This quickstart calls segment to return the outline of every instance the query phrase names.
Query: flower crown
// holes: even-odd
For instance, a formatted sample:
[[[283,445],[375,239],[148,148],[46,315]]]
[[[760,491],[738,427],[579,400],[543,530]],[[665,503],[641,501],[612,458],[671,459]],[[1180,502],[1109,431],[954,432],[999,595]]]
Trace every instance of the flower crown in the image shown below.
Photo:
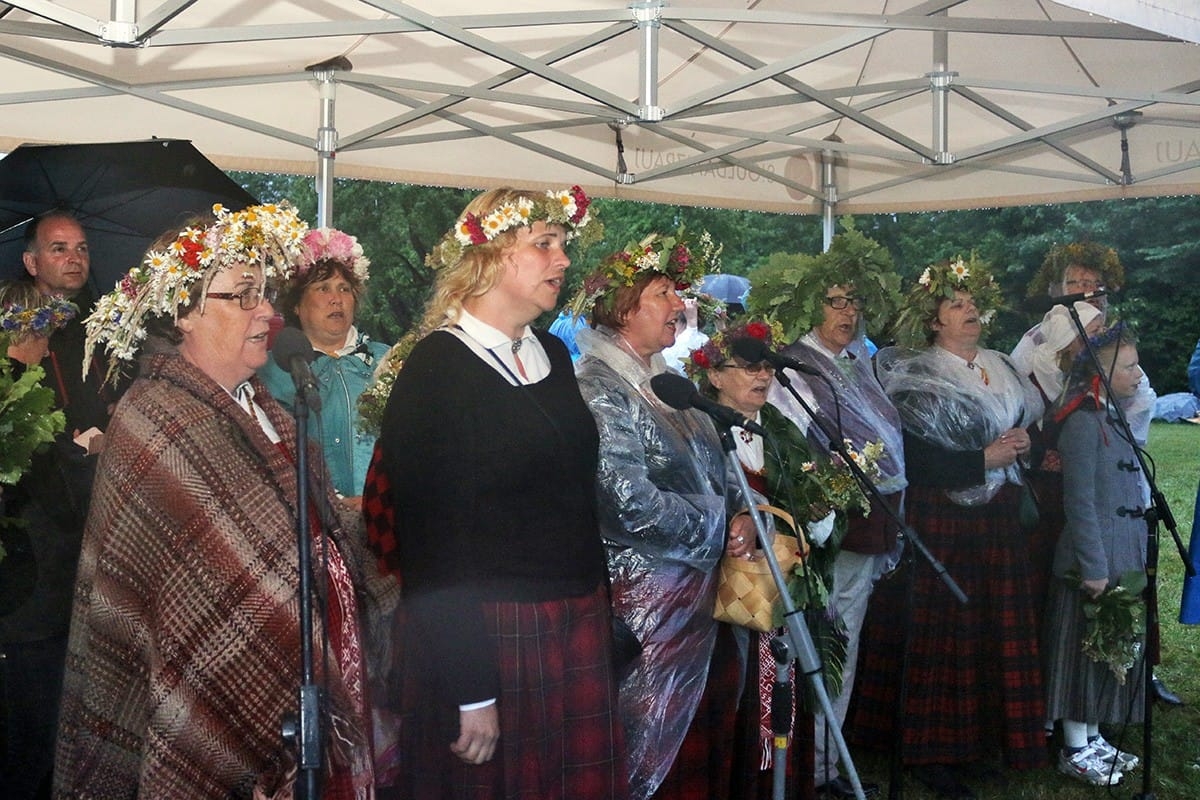
[[[784,335],[782,325],[777,322],[750,321],[716,333],[701,347],[693,350],[683,361],[685,371],[689,378],[696,380],[703,371],[720,366],[733,357],[733,343],[744,338],[752,338],[763,342],[768,349],[774,349],[775,342],[782,341]]]
[[[516,227],[530,226],[537,221],[560,225],[566,229],[566,242],[582,236],[585,244],[600,237],[602,230],[598,224],[589,232],[585,232],[593,219],[589,212],[591,200],[578,185],[562,191],[546,190],[544,197],[535,198],[519,197],[513,202],[505,203],[483,216],[468,212],[459,218],[453,227],[426,258],[427,266],[436,269],[453,267],[460,262],[467,248],[492,242],[499,234]]]
[[[364,255],[362,247],[354,236],[333,228],[317,228],[309,230],[302,239],[302,253],[296,265],[296,276],[301,277],[313,266],[322,262],[333,262],[352,272],[361,282],[369,281],[369,272],[370,260]]]
[[[15,340],[20,340],[29,336],[48,337],[56,330],[64,326],[78,314],[78,306],[58,295],[45,296],[41,305],[28,307],[14,302],[0,309],[0,333],[11,336]]]
[[[179,310],[192,302],[193,284],[199,281],[206,287],[219,269],[261,266],[265,278],[288,279],[303,251],[303,240],[308,227],[290,203],[255,205],[240,211],[231,211],[218,204],[213,206],[215,221],[205,226],[185,227],[165,249],[147,251],[141,266],[131,268],[111,292],[99,298],[93,312],[86,320],[85,354],[91,354],[101,342],[110,358],[107,379],[112,380],[119,374],[118,363],[132,361],[147,335],[147,319],[168,316],[178,319]],[[202,290],[198,295],[202,312],[205,294]]]
[[[984,328],[993,320],[997,311],[1003,307],[1002,291],[985,264],[972,254],[965,262],[961,256],[953,261],[931,265],[923,271],[916,284],[905,297],[895,325],[896,336],[900,343],[910,346],[925,346],[927,321],[936,316],[940,301],[954,298],[958,290],[970,294],[979,314],[979,321]]]
[[[672,236],[664,236],[654,233],[605,258],[596,271],[584,279],[582,287],[567,306],[576,317],[588,314],[597,303],[612,304],[617,289],[633,286],[641,275],[650,272],[672,279],[677,290],[684,290],[699,282],[706,274],[719,272],[722,247],[715,245],[709,233],[704,231],[695,245],[691,242],[684,228],[680,227]]]

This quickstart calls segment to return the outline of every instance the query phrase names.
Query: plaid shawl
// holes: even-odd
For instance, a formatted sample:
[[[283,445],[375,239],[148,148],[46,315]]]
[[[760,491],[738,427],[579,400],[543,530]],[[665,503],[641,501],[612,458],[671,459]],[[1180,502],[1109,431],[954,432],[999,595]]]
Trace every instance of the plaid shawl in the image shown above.
[[[118,408],[107,433],[85,534],[76,590],[56,757],[55,793],[61,797],[228,798],[287,791],[293,763],[280,738],[280,719],[295,707],[300,661],[298,582],[295,552],[295,472],[282,449],[273,444],[224,389],[174,354],[152,356]],[[354,772],[360,796],[369,794],[370,773],[361,714],[346,709],[362,708],[333,657],[326,668],[318,654],[318,680],[326,682],[336,730],[338,773]],[[292,420],[257,382],[257,401],[286,443],[296,441]]]

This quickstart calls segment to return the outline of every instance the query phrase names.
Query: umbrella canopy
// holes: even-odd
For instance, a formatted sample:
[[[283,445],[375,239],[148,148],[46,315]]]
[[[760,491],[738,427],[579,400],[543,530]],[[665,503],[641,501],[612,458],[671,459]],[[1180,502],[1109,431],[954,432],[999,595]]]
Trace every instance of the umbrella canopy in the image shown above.
[[[134,142],[67,145],[22,145],[0,160],[0,277],[10,279],[25,275],[22,256],[25,225],[39,214],[52,209],[68,209],[78,217],[87,234],[91,259],[91,282],[96,292],[107,292],[129,268],[139,263],[148,245],[162,233],[193,215],[210,212],[215,202],[237,210],[256,202],[255,198],[204,157],[190,142],[179,140],[150,140]]]
[[[746,277],[730,274],[712,274],[704,277],[699,290],[727,304],[736,303],[744,306],[751,287],[750,281]]]
[[[159,135],[189,138],[225,169],[312,173],[335,152],[337,175],[459,187],[582,185],[593,196],[792,212],[876,213],[1200,192],[1200,48],[1184,40],[1198,16],[1195,0],[1111,0],[1086,6],[1121,8],[1121,23],[1051,0],[625,0],[515,0],[489,7],[470,0],[183,0],[164,3],[103,3],[96,0],[10,0],[0,20],[0,72],[5,78],[0,149],[20,141],[73,141],[84,119],[90,136],[117,140]],[[1155,32],[1154,15],[1169,6],[1175,9],[1166,33]]]

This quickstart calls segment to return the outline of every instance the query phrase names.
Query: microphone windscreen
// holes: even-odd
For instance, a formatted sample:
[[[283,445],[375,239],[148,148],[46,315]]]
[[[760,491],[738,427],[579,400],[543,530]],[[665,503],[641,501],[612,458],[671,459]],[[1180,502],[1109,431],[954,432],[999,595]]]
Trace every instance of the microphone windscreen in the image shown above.
[[[315,353],[311,344],[306,335],[300,329],[292,327],[286,327],[281,329],[275,338],[272,350],[272,355],[277,365],[290,375],[293,361],[297,356],[309,363],[315,359]]]
[[[733,341],[731,349],[733,354],[748,364],[756,364],[767,359],[768,351],[766,344],[762,340],[748,336],[744,336]]]
[[[692,397],[697,394],[696,388],[687,378],[671,373],[662,373],[652,377],[650,382],[652,389],[658,398],[671,408],[682,410],[692,407]]]

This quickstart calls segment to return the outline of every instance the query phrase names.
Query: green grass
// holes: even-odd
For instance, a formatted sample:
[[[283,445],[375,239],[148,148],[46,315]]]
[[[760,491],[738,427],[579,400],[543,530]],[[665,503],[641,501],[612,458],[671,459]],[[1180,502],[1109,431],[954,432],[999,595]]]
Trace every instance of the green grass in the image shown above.
[[[1180,625],[1178,619],[1185,563],[1170,533],[1160,525],[1159,598],[1163,656],[1156,673],[1188,703],[1182,708],[1167,708],[1157,703],[1153,710],[1153,743],[1150,792],[1162,800],[1190,800],[1200,797],[1200,669],[1200,626]],[[1153,424],[1148,449],[1156,474],[1156,480],[1175,519],[1183,548],[1188,546],[1200,469],[1200,425]],[[1118,786],[1110,788],[1087,787],[1049,768],[1026,773],[1009,772],[1007,787],[974,785],[980,800],[1097,800],[1101,798],[1132,798],[1143,793],[1143,767],[1134,771]],[[861,778],[881,783],[881,798],[888,797],[888,759],[876,753],[853,753]],[[1105,729],[1110,741],[1122,743],[1123,748],[1142,755],[1143,725],[1134,725],[1123,731]],[[906,775],[903,796],[908,800],[931,800],[937,796]]]

